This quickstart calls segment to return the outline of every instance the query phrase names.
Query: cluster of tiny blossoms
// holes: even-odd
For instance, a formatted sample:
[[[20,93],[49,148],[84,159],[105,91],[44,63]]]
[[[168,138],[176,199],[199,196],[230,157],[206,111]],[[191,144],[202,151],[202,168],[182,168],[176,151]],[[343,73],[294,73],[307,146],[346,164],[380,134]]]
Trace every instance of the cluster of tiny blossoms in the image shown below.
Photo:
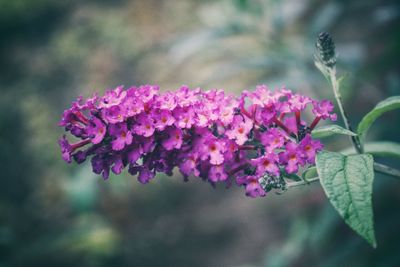
[[[317,140],[312,139],[310,132],[321,119],[336,120],[336,115],[332,113],[334,108],[332,103],[326,100],[318,101],[285,89],[270,91],[263,85],[257,87],[255,91],[244,91],[240,97],[228,95],[222,90],[213,90],[189,89],[186,85],[173,92],[160,92],[158,86],[146,85],[127,89],[120,87],[107,91],[103,97],[94,96],[84,101],[81,97],[73,103],[71,108],[64,111],[60,124],[80,141],[71,144],[64,135],[59,141],[64,160],[70,163],[73,158],[78,164],[90,157],[93,172],[108,179],[110,171],[119,175],[126,166],[130,174],[137,176],[140,183],[148,183],[159,171],[171,176],[176,166],[186,181],[189,176],[199,177],[213,185],[220,181],[230,186],[234,181],[238,186],[245,186],[246,195],[252,197],[265,196],[266,192],[274,188],[284,188],[285,184],[284,178],[294,174],[307,165],[314,165],[316,152],[322,149],[322,144]],[[309,105],[316,118],[308,125],[301,117],[301,112]]]

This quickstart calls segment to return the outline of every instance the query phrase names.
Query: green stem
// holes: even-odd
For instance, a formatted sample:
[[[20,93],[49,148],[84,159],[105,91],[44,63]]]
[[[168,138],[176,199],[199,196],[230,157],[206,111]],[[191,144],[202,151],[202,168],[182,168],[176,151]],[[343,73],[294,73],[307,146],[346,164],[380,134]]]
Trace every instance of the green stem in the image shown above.
[[[390,167],[383,164],[378,163],[374,163],[374,170],[379,173],[389,175],[395,178],[396,178],[400,179],[400,171],[396,169]],[[287,188],[297,187],[300,186],[307,185],[314,182],[319,181],[319,177],[315,177],[306,180],[295,182],[291,182],[286,184]]]
[[[327,68],[328,74],[329,72],[329,77],[332,87],[334,94],[336,100],[343,120],[346,128],[347,129],[353,132],[351,125],[346,112],[343,105],[342,99],[339,88],[339,83],[336,76],[336,68],[335,66],[332,68]],[[363,153],[363,148],[360,141],[358,136],[351,136],[350,138],[356,150],[359,154]]]
[[[287,188],[297,187],[300,186],[307,185],[311,183],[315,182],[319,180],[319,177],[314,177],[316,178],[311,178],[303,181],[293,182],[287,183]]]
[[[377,172],[388,175],[395,177],[400,179],[400,171],[398,170],[385,165],[378,163],[375,162],[374,165],[374,170]]]

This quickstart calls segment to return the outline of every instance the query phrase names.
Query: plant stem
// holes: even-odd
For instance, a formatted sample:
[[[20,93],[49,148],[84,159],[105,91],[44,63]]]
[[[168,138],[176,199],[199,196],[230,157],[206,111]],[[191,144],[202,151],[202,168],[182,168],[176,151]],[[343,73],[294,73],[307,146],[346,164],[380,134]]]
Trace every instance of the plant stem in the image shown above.
[[[392,176],[396,178],[400,179],[400,171],[398,170],[385,165],[378,163],[375,162],[374,165],[374,170],[377,172],[388,175]]]
[[[298,187],[298,186],[307,185],[311,183],[315,182],[319,180],[319,177],[314,177],[316,178],[311,178],[303,181],[293,182],[287,183],[287,188]]]
[[[336,68],[335,66],[332,68],[327,68],[328,74],[329,72],[329,77],[332,87],[334,94],[336,100],[343,120],[346,128],[347,129],[353,132],[351,125],[346,112],[343,106],[342,99],[339,88],[339,83],[336,76]],[[359,154],[363,153],[363,148],[360,141],[358,136],[351,136],[350,138],[356,150]]]
[[[228,172],[228,175],[231,176],[236,173],[246,168],[248,165],[247,163],[244,164],[239,166],[233,169]]]
[[[378,163],[374,163],[374,170],[379,173],[384,174],[400,179],[400,171],[396,169],[390,167],[383,164]],[[293,182],[287,183],[287,188],[297,187],[300,186],[307,185],[314,182],[319,181],[319,177],[315,177],[306,180],[295,182]]]

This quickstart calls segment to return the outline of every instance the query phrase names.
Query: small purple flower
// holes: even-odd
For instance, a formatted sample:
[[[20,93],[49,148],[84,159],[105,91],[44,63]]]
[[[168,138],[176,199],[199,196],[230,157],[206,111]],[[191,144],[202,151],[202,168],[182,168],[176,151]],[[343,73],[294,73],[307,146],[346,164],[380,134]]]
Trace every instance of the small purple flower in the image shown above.
[[[155,146],[156,146],[156,142],[155,141],[154,136],[145,137],[141,136],[135,136],[135,138],[136,142],[140,144],[142,151],[142,153],[148,153],[152,152]]]
[[[79,164],[83,163],[86,159],[88,154],[87,153],[86,151],[78,151],[71,156],[74,158],[75,162],[77,162]]]
[[[137,90],[137,95],[143,102],[144,103],[148,103],[153,100],[156,95],[157,95],[159,91],[159,87],[156,85],[141,85]]]
[[[155,127],[158,131],[162,131],[167,127],[173,125],[175,121],[175,118],[174,118],[169,110],[161,110],[153,113],[153,116],[155,123],[154,122]]]
[[[110,135],[115,138],[114,139],[111,143],[112,145],[112,149],[118,151],[122,150],[126,145],[130,145],[132,142],[132,132],[127,129],[127,125],[124,123],[118,123],[120,124],[116,124],[110,125],[109,129]]]
[[[123,161],[121,155],[115,155],[113,158],[113,166],[111,168],[112,172],[118,175],[119,174],[120,174],[125,166],[124,167]]]
[[[135,144],[128,146],[126,149],[128,163],[132,164],[136,164],[137,160],[142,156],[143,152],[143,151],[140,145],[138,144]]]
[[[220,114],[219,113],[219,118],[222,123],[222,124],[226,126],[231,124],[234,118],[234,107],[232,106],[224,106],[226,107],[221,107]]]
[[[74,124],[76,125],[70,125],[65,128],[68,129],[69,129],[70,133],[74,136],[80,138],[87,138],[87,133],[84,127],[85,126],[83,126],[79,124]]]
[[[104,158],[103,155],[100,154],[95,156],[91,159],[92,168],[93,172],[97,174],[101,174],[105,180],[106,179],[109,177],[110,169],[110,163],[109,159]]]
[[[279,160],[281,164],[286,165],[285,168],[286,172],[290,174],[295,173],[298,171],[299,166],[304,166],[305,162],[303,158],[302,151],[297,147],[299,146],[291,141],[286,144],[285,149],[284,151],[279,153]]]
[[[179,88],[175,94],[175,98],[177,102],[178,106],[183,108],[188,107],[194,106],[199,100],[200,89],[199,88],[192,90],[188,87],[188,86],[184,85]]]
[[[99,144],[103,139],[106,133],[106,127],[102,122],[101,120],[95,117],[93,117],[88,125],[86,129],[88,135],[92,137],[91,141],[92,141],[93,144]]]
[[[277,113],[277,109],[275,105],[275,103],[271,103],[262,108],[255,106],[253,106],[254,110],[254,115],[255,121],[256,121],[260,124],[264,125],[268,125],[272,123],[276,117]]]
[[[268,130],[260,134],[260,140],[261,142],[265,147],[268,152],[272,152],[276,149],[281,148],[284,144],[286,140],[286,136],[282,132],[282,131],[277,128],[271,128]]]
[[[62,135],[64,136],[60,139],[59,139],[58,143],[60,146],[62,152],[62,156],[63,160],[69,163],[71,163],[71,160],[72,148],[65,135]]]
[[[155,172],[151,170],[145,165],[140,168],[138,178],[137,178],[140,183],[144,184],[148,183],[151,179],[155,177]]]
[[[263,175],[267,172],[272,175],[279,176],[280,171],[278,165],[278,155],[274,153],[268,153],[262,157],[252,160],[251,164],[256,167],[257,172],[255,172],[259,175]]]
[[[195,114],[192,108],[176,108],[173,113],[174,116],[176,120],[175,121],[175,125],[180,128],[185,129],[185,128],[188,129],[192,127],[195,123]]]
[[[302,140],[299,145],[299,149],[303,152],[305,160],[310,164],[315,164],[315,157],[317,152],[322,150],[323,149],[323,145],[317,140],[312,140],[311,135],[307,134]]]
[[[243,153],[245,151],[239,151],[239,147],[234,140],[229,140],[229,139],[225,141],[225,146],[224,159],[228,161],[231,160],[237,160],[242,158],[241,153],[241,152]]]
[[[263,197],[267,194],[266,193],[262,187],[260,185],[258,181],[259,176],[238,176],[236,180],[237,185],[239,186],[244,185],[246,190],[246,196],[254,198],[259,197]]]
[[[129,118],[141,113],[142,112],[144,111],[144,103],[139,99],[133,96],[130,96],[129,93],[122,104],[121,113],[122,114],[127,118]]]
[[[296,94],[292,94],[289,99],[288,102],[290,106],[290,108],[293,112],[300,111],[304,110],[308,104],[309,104],[313,101],[308,97],[303,95]]]
[[[181,129],[173,127],[171,127],[166,130],[166,134],[168,135],[168,138],[162,141],[162,146],[167,150],[177,149],[181,148],[183,140],[183,133]]]
[[[215,166],[211,166],[208,176],[209,180],[212,182],[224,181],[228,179],[228,176],[224,169],[224,166],[222,165],[213,165]]]
[[[328,100],[324,100],[320,101],[313,101],[313,108],[312,112],[318,117],[320,117],[325,120],[325,119],[329,119],[336,122],[337,116],[336,114],[333,114],[334,108],[334,106],[332,102]]]
[[[181,163],[179,165],[179,169],[183,176],[184,176],[185,180],[191,175],[198,176],[200,175],[200,172],[197,167],[198,161],[198,155],[195,153],[191,153],[187,154],[183,154]]]
[[[59,126],[63,126],[64,127],[70,124],[72,124],[79,121],[75,114],[78,110],[75,108],[73,107],[64,111],[61,119],[58,124]]]
[[[290,117],[285,117],[284,121],[284,125],[293,133],[297,133],[298,132],[297,121],[295,116],[288,116]],[[302,122],[300,123],[304,125],[304,122]]]
[[[105,95],[100,99],[99,107],[102,108],[109,108],[120,104],[126,96],[126,92],[127,91],[123,90],[123,86],[120,86],[116,88],[115,89],[106,91]]]
[[[253,122],[246,118],[241,117],[243,116],[236,115],[233,120],[233,122],[230,129],[225,132],[226,136],[233,140],[235,140],[238,145],[243,145],[248,139],[248,135],[253,127]]]
[[[224,161],[224,152],[227,150],[223,141],[218,139],[211,135],[210,135],[205,138],[204,142],[204,146],[202,149],[202,159],[206,159],[209,158],[211,164],[214,165],[219,165],[223,163]]]
[[[62,152],[62,156],[63,160],[69,163],[71,163],[71,161],[72,153],[77,149],[84,146],[89,143],[90,143],[90,139],[85,139],[78,142],[74,144],[70,144],[66,138],[65,134],[61,139],[59,139],[58,143],[60,146]]]
[[[105,108],[101,110],[101,114],[104,121],[111,124],[119,123],[124,121],[126,116],[125,117],[126,111],[122,105],[115,105],[108,108]]]
[[[161,109],[172,111],[177,106],[177,102],[175,98],[175,94],[171,92],[166,92],[164,95],[158,96],[157,100],[158,106]]]
[[[143,137],[148,137],[152,136],[155,130],[154,123],[153,119],[145,113],[142,113],[138,115],[136,119],[136,123],[133,127],[133,131],[138,135],[145,136]]]

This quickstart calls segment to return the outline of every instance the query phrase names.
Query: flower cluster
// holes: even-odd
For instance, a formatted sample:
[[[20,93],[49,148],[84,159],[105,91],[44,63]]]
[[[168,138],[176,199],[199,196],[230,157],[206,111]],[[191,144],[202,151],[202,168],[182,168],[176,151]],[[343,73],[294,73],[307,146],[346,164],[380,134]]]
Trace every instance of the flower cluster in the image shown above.
[[[311,137],[310,132],[321,119],[336,120],[333,104],[328,100],[318,101],[285,89],[270,91],[263,85],[257,87],[255,91],[244,91],[240,97],[228,95],[222,90],[213,90],[189,89],[186,85],[173,92],[160,92],[158,86],[146,85],[125,89],[121,87],[108,91],[101,98],[96,95],[84,101],[81,97],[73,103],[71,108],[65,111],[59,124],[79,140],[72,144],[67,140],[65,134],[59,141],[63,159],[70,163],[73,159],[80,164],[90,157],[93,171],[107,179],[111,170],[114,174],[120,174],[126,166],[130,174],[135,175],[142,184],[148,183],[159,171],[171,176],[176,166],[186,181],[190,175],[199,177],[213,185],[218,182],[223,182],[230,186],[232,182],[245,187],[246,195],[252,197],[265,196],[266,192],[274,188],[284,189],[285,183],[284,178],[297,173],[303,166],[315,164],[315,153],[322,149],[322,144]],[[301,118],[301,114],[309,105],[316,118],[309,125]]]

